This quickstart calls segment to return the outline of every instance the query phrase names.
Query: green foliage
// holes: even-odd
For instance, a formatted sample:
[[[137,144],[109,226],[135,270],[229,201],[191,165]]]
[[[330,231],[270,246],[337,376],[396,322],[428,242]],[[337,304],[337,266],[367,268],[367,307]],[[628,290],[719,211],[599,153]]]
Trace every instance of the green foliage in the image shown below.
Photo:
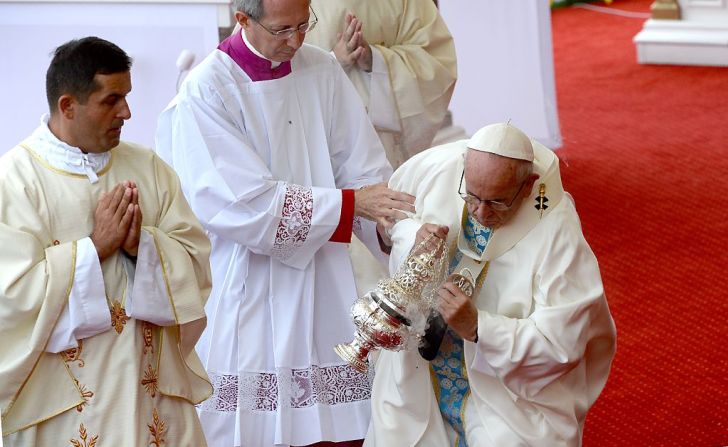
[[[575,3],[585,3],[593,1],[594,0],[550,0],[551,6],[552,8],[565,7],[569,6]]]

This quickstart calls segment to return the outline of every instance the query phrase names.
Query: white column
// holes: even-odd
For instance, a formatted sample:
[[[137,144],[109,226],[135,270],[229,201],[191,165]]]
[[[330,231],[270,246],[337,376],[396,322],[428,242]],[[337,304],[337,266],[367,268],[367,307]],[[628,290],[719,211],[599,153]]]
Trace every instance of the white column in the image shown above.
[[[454,124],[464,127],[467,133],[471,134],[486,124],[508,120],[548,147],[556,148],[562,145],[556,103],[551,34],[550,9],[547,1],[465,0],[439,1],[440,11],[455,40],[458,62],[458,79],[450,108],[453,114]]]

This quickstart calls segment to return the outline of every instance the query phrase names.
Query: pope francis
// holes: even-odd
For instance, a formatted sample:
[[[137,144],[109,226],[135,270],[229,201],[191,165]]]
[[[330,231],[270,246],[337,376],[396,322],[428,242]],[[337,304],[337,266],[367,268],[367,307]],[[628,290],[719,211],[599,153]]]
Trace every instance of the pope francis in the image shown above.
[[[580,446],[585,415],[605,386],[615,348],[615,327],[608,308],[596,260],[583,235],[572,197],[562,189],[557,156],[510,124],[492,124],[480,130],[470,139],[433,148],[411,158],[392,176],[389,187],[416,195],[416,213],[394,225],[391,234],[392,253],[390,269],[395,272],[414,244],[432,233],[448,242],[451,273],[467,268],[476,280],[472,301],[449,281],[439,289],[438,308],[443,325],[431,324],[427,332],[428,350],[395,352],[382,351],[377,361],[372,398],[372,421],[364,446]]]

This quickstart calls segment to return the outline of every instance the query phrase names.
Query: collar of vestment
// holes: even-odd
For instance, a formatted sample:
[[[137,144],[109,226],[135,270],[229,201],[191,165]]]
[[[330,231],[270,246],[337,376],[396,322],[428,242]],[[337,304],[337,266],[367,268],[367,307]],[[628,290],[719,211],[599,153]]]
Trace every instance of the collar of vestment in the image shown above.
[[[279,79],[291,73],[291,61],[282,62],[274,68],[274,62],[265,58],[247,44],[244,40],[243,31],[232,35],[224,40],[219,44],[218,49],[228,55],[250,78],[253,82]]]
[[[49,114],[44,114],[41,118],[41,124],[21,146],[24,146],[53,169],[72,174],[82,175],[88,178],[91,183],[97,183],[99,174],[107,167],[111,159],[111,152],[95,153],[85,153],[80,149],[64,142],[57,138],[50,130],[48,126]]]
[[[506,224],[494,231],[485,251],[481,254],[471,249],[465,237],[463,229],[465,221],[465,214],[463,214],[463,220],[458,237],[458,249],[465,255],[477,261],[489,261],[498,257],[513,247],[531,231],[560,201],[564,194],[560,176],[558,157],[549,149],[537,142],[532,140],[534,151],[534,172],[540,175],[535,182],[529,196],[525,198],[518,209]]]

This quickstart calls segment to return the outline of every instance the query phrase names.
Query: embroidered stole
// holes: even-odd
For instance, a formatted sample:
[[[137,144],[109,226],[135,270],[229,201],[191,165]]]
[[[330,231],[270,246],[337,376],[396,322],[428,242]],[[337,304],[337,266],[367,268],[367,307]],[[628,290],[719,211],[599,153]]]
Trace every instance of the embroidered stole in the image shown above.
[[[457,435],[455,446],[460,447],[467,447],[465,435],[464,416],[466,403],[470,390],[464,356],[463,340],[452,329],[448,328],[444,336],[438,353],[431,363],[432,382],[441,413],[446,422],[454,429]],[[468,213],[463,220],[463,232],[469,247],[475,252],[479,254],[483,253],[493,232],[491,228],[483,226],[472,217]],[[461,253],[456,246],[449,265],[448,275],[477,263]],[[487,266],[470,267],[477,276],[474,297],[478,293],[487,273]]]

